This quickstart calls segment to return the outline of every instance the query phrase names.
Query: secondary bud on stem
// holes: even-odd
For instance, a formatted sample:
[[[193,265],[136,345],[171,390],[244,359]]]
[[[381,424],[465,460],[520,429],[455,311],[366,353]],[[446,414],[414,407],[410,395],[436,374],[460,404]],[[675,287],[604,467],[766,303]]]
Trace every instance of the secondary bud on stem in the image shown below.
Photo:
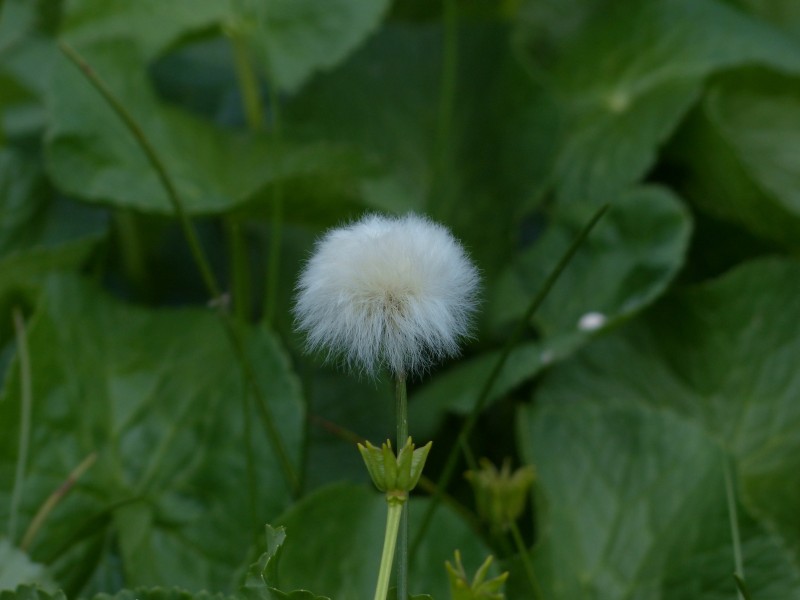
[[[409,492],[416,487],[432,444],[432,441],[422,447],[416,449],[410,436],[396,457],[389,439],[379,448],[367,441],[366,445],[358,444],[358,448],[363,458],[368,471],[376,487],[387,494],[387,501],[404,502]]]
[[[471,582],[469,580],[461,560],[460,552],[455,550],[455,567],[449,561],[445,562],[450,584],[451,600],[501,600],[505,597],[501,590],[509,574],[505,572],[495,578],[486,580],[487,574],[493,558],[489,555],[477,571]]]
[[[478,512],[490,525],[495,531],[505,531],[517,520],[524,510],[528,491],[535,479],[535,473],[532,466],[524,466],[511,473],[510,461],[505,460],[500,471],[487,459],[480,459],[481,470],[467,472],[466,477],[474,489]]]

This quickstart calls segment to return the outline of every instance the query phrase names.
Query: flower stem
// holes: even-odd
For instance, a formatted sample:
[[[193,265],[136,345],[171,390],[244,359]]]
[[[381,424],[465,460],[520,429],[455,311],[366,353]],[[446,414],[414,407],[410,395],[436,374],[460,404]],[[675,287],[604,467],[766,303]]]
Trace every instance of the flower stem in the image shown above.
[[[247,243],[241,222],[236,216],[230,216],[225,219],[225,225],[228,241],[230,270],[231,274],[230,278],[232,290],[232,301],[233,311],[237,321],[242,324],[247,323],[251,317],[250,294],[250,282],[247,258]]]
[[[575,239],[548,276],[539,292],[534,296],[525,313],[505,345],[495,366],[486,380],[468,417],[462,426],[455,444],[451,448],[431,502],[429,503],[411,546],[412,554],[418,548],[429,526],[441,499],[442,492],[447,488],[454,474],[460,448],[465,447],[471,433],[495,383],[503,369],[511,352],[526,330],[531,319],[579,248],[609,207],[606,203],[599,208]]]
[[[219,300],[222,296],[220,287],[201,246],[191,220],[185,210],[183,202],[162,160],[139,124],[107,85],[84,59],[67,43],[59,41],[59,47],[68,59],[73,62],[123,122],[134,137],[153,168],[166,192],[204,282],[213,300]],[[257,382],[256,371],[247,354],[243,336],[235,326],[230,315],[225,309],[217,311],[233,349],[234,354],[243,367],[247,380],[256,398],[256,407],[266,433],[281,466],[287,484],[293,496],[297,496],[300,491],[301,483],[289,456],[261,389]]]
[[[9,540],[13,541],[16,531],[16,522],[19,505],[25,482],[25,471],[30,443],[30,432],[32,401],[32,395],[30,357],[24,320],[21,310],[16,306],[13,311],[13,320],[16,338],[20,373],[20,395],[21,399],[20,420],[20,433],[18,447],[17,460],[9,513],[8,534]]]
[[[402,514],[406,511],[404,509],[406,502],[398,498],[387,497],[387,520],[384,543],[381,559],[378,578],[374,600],[386,600],[390,581],[393,559]]]
[[[20,549],[26,551],[29,549],[38,531],[49,515],[52,511],[71,489],[77,481],[94,463],[97,457],[96,453],[92,452],[76,467],[71,471],[66,479],[45,501],[38,510],[27,529],[20,544]]]
[[[443,48],[440,91],[434,157],[429,200],[429,206],[439,206],[441,216],[447,219],[453,207],[452,186],[447,185],[448,172],[451,166],[454,112],[457,82],[458,60],[458,46],[457,31],[458,9],[456,0],[442,0],[443,38]]]
[[[228,32],[233,52],[234,64],[248,127],[253,131],[257,131],[263,128],[264,122],[261,97],[259,90],[258,78],[252,62],[246,39],[238,28],[232,27]]]
[[[740,600],[744,600],[745,596],[742,592],[742,586],[738,581],[744,582],[744,573],[740,534],[739,529],[735,495],[732,476],[728,457],[723,454],[723,470],[730,526],[732,539],[735,571],[734,575],[737,580],[737,587]]]
[[[530,585],[534,600],[540,600],[544,597],[528,553],[527,549],[523,540],[516,522],[512,521],[510,525],[510,529],[516,548],[524,567]]]
[[[280,174],[272,184],[272,210],[271,227],[269,236],[268,265],[265,298],[265,319],[268,325],[274,328],[280,273],[280,260],[283,219],[283,185],[282,178]],[[269,99],[271,110],[271,122],[274,145],[276,149],[276,155],[280,156],[283,142],[282,133],[282,124],[279,92],[273,77],[269,83]]]
[[[406,600],[408,593],[408,515],[407,502],[404,502],[401,507],[398,547],[397,575],[396,582],[398,600]],[[405,444],[408,437],[408,419],[406,377],[404,373],[398,373],[396,377],[395,393],[396,399],[396,422],[397,448],[398,452]]]

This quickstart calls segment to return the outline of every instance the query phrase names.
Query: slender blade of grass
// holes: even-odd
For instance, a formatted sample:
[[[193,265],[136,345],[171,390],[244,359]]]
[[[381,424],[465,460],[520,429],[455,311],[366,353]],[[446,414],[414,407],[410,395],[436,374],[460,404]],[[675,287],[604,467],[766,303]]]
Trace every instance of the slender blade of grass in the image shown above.
[[[489,395],[511,352],[522,336],[531,319],[577,251],[609,208],[609,204],[605,204],[599,208],[578,235],[550,273],[539,291],[532,299],[525,314],[519,322],[514,332],[509,338],[489,376],[486,380],[468,417],[463,424],[456,441],[450,451],[432,499],[427,508],[418,531],[411,546],[411,554],[417,550],[429,526],[441,500],[442,493],[451,482],[457,463],[459,451],[462,447],[467,445],[468,439],[488,399]]]
[[[156,173],[169,198],[190,249],[191,253],[214,303],[223,306],[221,289],[201,246],[193,225],[185,209],[184,204],[163,162],[143,130],[123,104],[94,70],[70,45],[62,41],[58,43],[61,50],[69,60],[74,63],[124,123],[142,149]],[[228,312],[224,308],[216,312],[220,317],[237,359],[242,365],[247,380],[256,398],[256,408],[268,438],[278,458],[289,488],[295,497],[300,491],[300,481],[257,381],[255,368],[247,355],[243,338]]]

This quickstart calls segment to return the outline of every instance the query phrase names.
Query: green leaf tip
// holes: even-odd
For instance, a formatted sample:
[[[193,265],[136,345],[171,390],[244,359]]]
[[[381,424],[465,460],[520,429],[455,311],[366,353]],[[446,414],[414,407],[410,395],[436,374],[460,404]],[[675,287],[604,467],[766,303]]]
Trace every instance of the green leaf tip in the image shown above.
[[[286,531],[284,527],[273,527],[267,523],[266,528],[267,549],[249,569],[244,584],[240,589],[239,600],[330,600],[326,597],[318,596],[306,590],[296,590],[288,593],[277,589],[277,583],[278,578],[277,567],[283,545],[286,539]]]
[[[494,558],[490,555],[486,558],[473,577],[471,583],[462,562],[460,551],[455,550],[455,566],[446,560],[445,565],[449,579],[451,600],[504,600],[505,596],[502,590],[509,573],[505,572],[498,576],[487,580],[488,571]]]
[[[403,447],[396,456],[389,439],[379,448],[366,441],[365,445],[357,444],[371,478],[376,487],[394,501],[404,501],[408,493],[415,488],[421,476],[432,442],[428,443],[420,448],[416,448],[410,436]]]
[[[504,461],[500,471],[491,462],[484,458],[480,460],[480,470],[468,471],[465,476],[472,486],[474,490],[478,512],[482,518],[488,522],[493,529],[500,530],[506,530],[517,520],[524,510],[528,492],[535,480],[535,471],[532,466],[526,465],[512,472],[509,460]]]

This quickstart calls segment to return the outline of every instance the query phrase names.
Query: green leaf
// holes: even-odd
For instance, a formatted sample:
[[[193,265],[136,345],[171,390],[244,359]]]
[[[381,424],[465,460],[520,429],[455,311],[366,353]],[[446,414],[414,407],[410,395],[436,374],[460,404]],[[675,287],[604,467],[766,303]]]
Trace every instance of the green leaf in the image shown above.
[[[665,188],[648,187],[635,189],[621,195],[578,251],[533,319],[533,324],[546,340],[561,336],[584,340],[595,330],[630,317],[650,304],[664,292],[683,264],[691,231],[691,218],[679,199]],[[558,257],[562,256],[596,210],[595,206],[583,205],[557,208],[543,236],[516,259],[502,275],[490,307],[491,317],[499,326],[510,326],[523,316],[533,296],[538,292]],[[603,315],[593,321],[586,315]]]
[[[60,590],[53,593],[48,592],[37,586],[21,585],[14,590],[0,590],[0,600],[67,600],[65,594]]]
[[[158,101],[146,76],[144,59],[128,43],[114,42],[80,48],[87,61],[107,84],[140,126],[166,167],[189,214],[224,212],[242,204],[276,180],[317,174],[330,169],[336,170],[352,162],[349,154],[328,144],[297,145],[286,139],[278,148],[272,140],[263,135],[233,133]],[[160,214],[172,214],[173,210],[159,179],[138,143],[120,119],[77,68],[61,55],[49,88],[50,121],[46,141],[46,156],[50,175],[58,187],[79,198]]]
[[[43,97],[46,75],[50,69],[54,52],[51,45],[45,36],[51,34],[50,10],[58,11],[61,2],[57,0],[46,2],[23,0],[5,0],[0,6],[0,88],[3,92],[0,96],[0,116],[3,132],[7,138],[39,136],[44,123]]]
[[[722,473],[722,451],[702,427],[671,413],[643,407],[615,408],[580,392],[561,405],[545,392],[541,410],[522,409],[519,416],[519,434],[524,457],[537,465],[541,490],[539,496],[540,530],[546,532],[533,558],[547,597],[556,600],[574,598],[668,598],[678,600],[702,600],[735,596],[734,561]],[[745,568],[755,597],[800,598],[800,572],[778,538],[744,515],[741,525]]]
[[[48,280],[39,308],[28,329],[32,364],[33,428],[28,471],[19,520],[24,528],[40,504],[62,484],[67,474],[90,453],[97,452],[97,461],[49,517],[30,550],[35,559],[50,565],[56,578],[70,594],[86,594],[120,580],[127,586],[176,585],[190,589],[232,590],[235,570],[249,558],[253,534],[264,521],[284,510],[290,499],[279,464],[270,447],[252,403],[243,419],[242,400],[248,389],[218,317],[209,311],[187,309],[152,312],[119,304],[93,287],[72,279]],[[263,391],[293,462],[299,463],[304,418],[300,386],[277,339],[263,328],[247,331],[247,348]],[[18,372],[13,366],[0,401],[0,420],[5,423],[19,422]],[[17,433],[0,440],[0,470],[11,473],[16,458]],[[256,481],[254,507],[248,498],[247,429],[251,429]],[[0,522],[7,517],[10,478],[3,478],[0,488]]]
[[[68,3],[61,26],[63,36],[68,42],[81,46],[101,41],[121,40],[134,41],[146,58],[152,58],[183,37],[217,26],[225,19],[230,17],[232,9],[230,0],[172,0],[165,2],[158,0],[138,0],[134,3],[123,0],[74,0]]]
[[[800,263],[775,259],[748,263],[720,279],[669,298],[648,313],[643,321],[591,345],[571,361],[551,372],[537,397],[541,410],[525,410],[520,422],[520,436],[526,458],[538,467],[550,533],[543,559],[554,578],[552,585],[578,592],[575,586],[585,585],[592,589],[649,590],[664,576],[663,594],[671,598],[712,598],[714,593],[734,593],[732,548],[722,478],[722,461],[726,453],[733,458],[738,481],[745,573],[753,597],[800,598],[800,572],[794,559],[800,546],[800,525],[795,508],[800,499],[796,476],[800,463],[800,405],[796,402],[800,379],[795,360],[800,352]]]
[[[458,29],[458,66],[454,104],[447,124],[438,113],[443,41],[439,25],[388,24],[346,63],[332,73],[318,77],[285,106],[287,129],[303,139],[328,139],[359,146],[377,165],[357,182],[364,203],[371,208],[395,213],[424,212],[450,225],[484,271],[491,275],[504,264],[518,229],[520,213],[536,203],[553,162],[552,142],[558,125],[555,103],[548,90],[533,80],[509,41],[509,29],[492,22],[486,25],[473,24]],[[443,139],[437,139],[439,129],[444,127]]]
[[[18,279],[31,278],[45,270],[75,265],[81,261],[94,243],[106,232],[106,215],[101,211],[82,207],[55,195],[36,161],[20,152],[4,148],[0,153],[0,264],[8,276],[14,269]]]
[[[714,215],[738,223],[758,236],[792,248],[800,248],[800,168],[792,155],[800,140],[800,129],[796,117],[800,104],[797,79],[764,72],[745,71],[722,78],[711,88],[703,105],[703,119],[696,119],[678,151],[691,168],[692,178],[689,184],[689,193],[699,206]]]
[[[408,597],[409,600],[433,600],[432,596],[425,594],[415,595],[409,594]],[[397,593],[396,588],[393,587],[389,589],[387,596],[387,600],[396,600],[397,596],[396,595]]]
[[[286,528],[288,540],[281,556],[280,577],[281,588],[307,587],[325,591],[332,598],[368,598],[374,594],[386,521],[386,501],[384,496],[364,486],[340,483],[317,490],[293,506],[279,521]],[[436,598],[446,598],[448,587],[444,564],[456,548],[461,548],[466,560],[477,563],[489,552],[476,535],[451,511],[441,508],[417,553],[410,557],[410,593],[425,592]],[[415,516],[423,513],[428,500],[411,497],[409,503],[411,539],[414,535]]]
[[[793,35],[796,39],[800,39],[800,6],[792,0],[741,0],[740,5],[750,11],[759,18],[763,19],[788,32]]]
[[[659,146],[666,140],[699,95],[704,78],[719,70],[745,64],[761,64],[796,73],[800,67],[800,46],[777,30],[714,0],[676,0],[669,2],[622,2],[601,11],[579,35],[569,37],[554,73],[555,82],[561,92],[567,127],[556,166],[558,196],[569,201],[612,201],[618,192],[641,178],[654,164]]]
[[[490,401],[501,397],[551,364],[564,359],[594,336],[598,329],[613,326],[637,313],[662,295],[683,265],[691,231],[690,216],[677,198],[666,189],[651,187],[636,189],[622,195],[581,247],[534,317],[533,323],[542,337],[539,341],[522,343],[513,350],[490,395]],[[498,330],[506,331],[516,324],[556,263],[591,217],[596,207],[584,204],[570,204],[556,209],[543,236],[514,260],[501,274],[488,305],[489,316]],[[466,413],[474,406],[478,395],[499,357],[500,351],[492,351],[463,362],[438,377],[413,396],[409,411],[416,430],[429,431],[444,410]]]
[[[233,600],[237,597],[203,591],[193,593],[183,589],[177,588],[171,588],[155,587],[153,588],[138,588],[134,590],[127,589],[121,590],[113,594],[105,593],[99,593],[92,597],[92,600]]]
[[[0,591],[16,589],[20,586],[34,584],[51,588],[53,587],[48,573],[43,565],[34,562],[22,551],[14,547],[8,539],[4,537],[0,539]]]
[[[285,527],[274,528],[268,524],[266,528],[267,550],[249,569],[245,583],[239,592],[248,600],[278,600],[282,599],[297,600],[330,600],[323,597],[317,596],[306,590],[298,590],[287,594],[277,589],[275,585],[279,578],[278,565],[283,545],[286,539]]]
[[[260,52],[271,81],[284,91],[295,92],[315,71],[330,69],[342,61],[372,33],[376,30],[389,6],[389,0],[332,0],[322,3],[312,0],[276,0],[267,4],[253,0],[244,0],[240,5],[241,16],[247,21],[252,21],[252,41]]]
[[[39,282],[50,272],[80,266],[107,231],[107,219],[104,211],[83,206],[57,195],[48,184],[37,161],[21,152],[3,148],[0,152],[0,314],[8,315],[14,306],[31,302]],[[4,339],[10,334],[11,322],[3,317],[0,321],[0,339]]]

